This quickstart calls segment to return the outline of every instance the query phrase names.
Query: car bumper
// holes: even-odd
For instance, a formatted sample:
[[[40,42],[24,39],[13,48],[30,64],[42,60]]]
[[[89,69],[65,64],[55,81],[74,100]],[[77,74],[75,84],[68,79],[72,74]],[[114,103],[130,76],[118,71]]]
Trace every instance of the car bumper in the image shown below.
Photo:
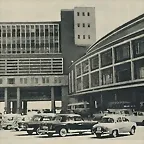
[[[39,133],[44,134],[52,133],[56,133],[56,131],[54,130],[44,130],[41,129],[40,128]]]

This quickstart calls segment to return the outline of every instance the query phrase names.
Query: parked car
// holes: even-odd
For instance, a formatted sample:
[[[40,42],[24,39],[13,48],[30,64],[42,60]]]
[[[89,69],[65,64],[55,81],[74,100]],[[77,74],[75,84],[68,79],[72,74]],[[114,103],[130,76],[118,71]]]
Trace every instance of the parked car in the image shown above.
[[[131,135],[135,134],[136,129],[136,125],[137,126],[135,122],[131,122],[127,117],[120,115],[107,115],[102,118],[101,122],[93,126],[92,131],[92,133],[96,135],[97,137],[101,137],[103,134],[107,134],[115,138],[116,137],[120,134],[123,133],[130,133]]]
[[[77,133],[81,134],[85,132],[89,132],[90,131],[91,133],[92,126],[98,123],[97,121],[84,121],[82,117],[80,115],[76,114],[58,114],[53,120],[53,121],[46,122],[42,124],[41,124],[39,132],[39,134],[47,134],[48,136],[52,136],[54,134],[58,134],[62,137],[64,137],[69,133]]]
[[[130,115],[129,118],[131,121],[136,122],[136,123],[144,126],[144,112],[139,111],[135,111],[134,113],[133,111],[133,115]]]
[[[33,132],[36,132],[37,135],[39,131],[39,127],[42,122],[53,120],[51,119],[57,114],[51,113],[41,113],[39,114],[33,115],[33,116],[30,121],[24,122],[19,122],[18,125],[19,128],[23,128],[24,131],[28,131],[26,132],[30,135],[31,134],[33,134]]]
[[[2,116],[2,120],[1,125],[3,129],[8,130],[12,129],[14,125],[14,121],[15,121],[21,117],[21,115],[19,114],[5,114],[3,115]]]

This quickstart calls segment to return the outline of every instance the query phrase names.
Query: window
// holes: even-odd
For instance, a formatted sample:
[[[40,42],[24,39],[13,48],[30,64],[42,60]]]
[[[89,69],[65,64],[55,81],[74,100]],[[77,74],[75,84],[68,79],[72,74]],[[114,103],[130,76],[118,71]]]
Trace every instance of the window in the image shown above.
[[[78,39],[80,39],[80,35],[78,35]]]
[[[99,86],[99,72],[93,72],[95,73],[91,73],[91,87],[94,87]]]
[[[27,78],[24,78],[24,84],[27,84]]]
[[[120,116],[117,120],[117,122],[122,122],[122,120]]]
[[[85,75],[84,77],[83,75],[83,89],[85,89],[89,88],[89,75]]]
[[[74,120],[77,121],[82,121],[82,118],[80,117],[74,117]]]
[[[83,35],[83,39],[85,39],[85,35]]]
[[[90,24],[88,22],[88,27],[90,27]]]
[[[88,35],[88,39],[90,39],[90,35]]]
[[[123,117],[122,118],[123,122],[129,122],[129,120],[127,118]]]
[[[76,67],[76,75],[79,76],[81,75],[81,64],[78,64]]]
[[[87,73],[89,70],[89,65],[88,60],[84,60],[86,61],[82,62],[82,73]]]
[[[82,12],[82,16],[85,16],[85,12]]]
[[[35,78],[35,83],[38,83],[38,78]]]
[[[106,66],[112,64],[112,50],[108,50],[108,51],[102,53],[101,56],[101,64],[102,66]]]
[[[15,79],[13,78],[8,78],[8,84],[15,84]]]
[[[77,23],[77,26],[80,27],[80,23]]]
[[[99,68],[99,59],[97,54],[95,57],[94,55],[91,59],[90,57],[90,65],[91,71]]]
[[[79,16],[79,12],[77,12],[77,16]]]
[[[2,84],[3,80],[2,82],[2,78],[0,78],[0,84]]]
[[[115,58],[116,62],[121,62],[119,61],[125,60],[130,58],[130,43],[126,43],[126,44],[121,45],[115,48]]]
[[[20,78],[20,83],[23,84],[23,78]]]
[[[49,83],[49,77],[46,77],[46,83]]]
[[[81,78],[78,78],[77,81],[77,89],[78,91],[81,90],[82,86],[82,83]]]
[[[112,68],[109,68],[102,70],[102,83],[103,85],[110,84],[113,82],[113,73]]]
[[[90,16],[90,14],[91,13],[87,12],[87,16]]]
[[[85,27],[85,23],[83,23],[83,27]]]
[[[42,83],[46,83],[44,76],[42,79]]]

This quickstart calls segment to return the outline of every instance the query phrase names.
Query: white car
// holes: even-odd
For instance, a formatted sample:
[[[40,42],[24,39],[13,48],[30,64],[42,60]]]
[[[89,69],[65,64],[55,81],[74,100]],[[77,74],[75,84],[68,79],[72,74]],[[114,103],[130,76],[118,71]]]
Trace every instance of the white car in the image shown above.
[[[100,123],[97,124],[92,127],[92,133],[96,135],[97,137],[101,137],[103,134],[107,134],[115,138],[116,137],[120,134],[123,133],[131,133],[129,134],[134,135],[136,130],[136,126],[137,126],[135,122],[131,122],[127,117],[120,115],[106,115],[108,116],[104,116],[100,122]]]

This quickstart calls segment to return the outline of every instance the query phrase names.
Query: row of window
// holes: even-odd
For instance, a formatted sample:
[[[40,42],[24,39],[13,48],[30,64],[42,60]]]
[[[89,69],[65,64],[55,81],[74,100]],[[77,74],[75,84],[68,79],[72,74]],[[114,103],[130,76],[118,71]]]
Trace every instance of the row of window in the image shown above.
[[[132,63],[132,64],[134,67],[135,68],[131,69],[131,65],[130,61],[129,63],[122,64],[114,67],[114,71],[113,68],[113,67],[108,68],[100,71],[96,71],[89,74],[83,76],[76,79],[77,89],[78,91],[84,89],[86,89],[99,86],[102,85],[107,85],[109,84],[122,82],[129,81],[133,79],[135,80],[138,79],[144,79],[144,59],[140,59],[142,60],[137,60]],[[132,75],[133,73],[133,77]]]
[[[128,42],[119,46],[115,47],[114,47],[113,51],[112,48],[104,52],[100,53],[100,58],[99,60],[99,55],[97,54],[94,56],[84,61],[76,66],[76,72],[77,76],[79,76],[90,71],[92,71],[112,64],[113,62],[114,64],[116,63],[128,60],[132,58],[135,58],[144,55],[144,37],[137,39],[133,41],[132,40],[132,44],[130,47],[130,42]],[[131,50],[132,52],[132,57],[131,56]]]
[[[41,83],[41,80],[43,84],[47,84],[50,83],[49,77],[42,77],[42,79],[36,78],[32,77],[34,78],[31,78],[31,83],[36,84],[40,83],[39,82],[39,79]],[[20,78],[20,84],[28,84],[28,82],[29,78]],[[15,83],[15,78],[8,78],[7,80],[7,84],[15,84],[16,82]],[[61,83],[62,82],[61,79],[62,81],[61,77],[55,77],[54,79],[54,83]],[[4,79],[0,78],[0,84],[3,84],[3,80]]]
[[[80,12],[82,13],[78,12],[77,11],[77,16],[81,16],[79,15],[86,16],[90,16],[90,12]]]
[[[91,38],[90,35],[78,35],[78,39],[90,39]]]
[[[90,27],[90,23],[86,24],[84,23],[83,22],[82,27]],[[79,23],[77,23],[77,27],[81,27],[81,24]]]

